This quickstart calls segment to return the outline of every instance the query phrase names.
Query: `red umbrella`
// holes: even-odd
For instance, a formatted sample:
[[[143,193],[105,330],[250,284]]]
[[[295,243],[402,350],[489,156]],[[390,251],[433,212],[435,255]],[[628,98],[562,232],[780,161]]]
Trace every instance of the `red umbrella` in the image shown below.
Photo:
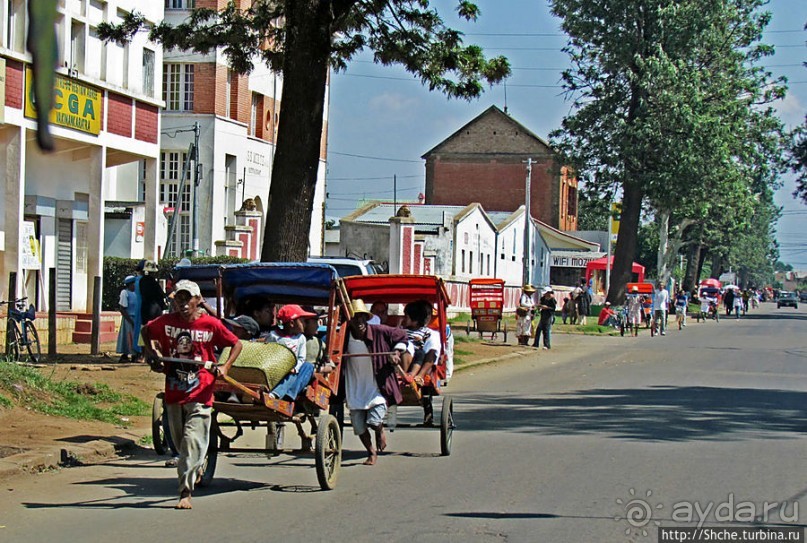
[[[718,289],[722,287],[721,282],[718,280],[713,278],[709,278],[702,281],[701,280],[700,286],[705,287],[711,287],[718,288]]]

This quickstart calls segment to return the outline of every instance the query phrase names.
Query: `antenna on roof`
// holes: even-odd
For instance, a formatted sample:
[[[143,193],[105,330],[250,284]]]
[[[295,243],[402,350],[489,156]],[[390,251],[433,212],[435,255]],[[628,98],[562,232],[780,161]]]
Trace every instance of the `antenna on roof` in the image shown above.
[[[507,96],[506,78],[503,83],[504,89],[504,113],[508,115]]]

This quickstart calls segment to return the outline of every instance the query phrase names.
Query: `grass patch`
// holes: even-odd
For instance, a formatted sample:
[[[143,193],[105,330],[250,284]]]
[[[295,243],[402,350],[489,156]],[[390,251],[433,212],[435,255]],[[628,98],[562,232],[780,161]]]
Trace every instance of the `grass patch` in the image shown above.
[[[0,407],[5,408],[10,408],[13,406],[13,402],[8,398],[0,393]]]
[[[556,323],[552,328],[552,333],[578,334],[587,335],[617,336],[620,335],[619,330],[609,326],[600,326],[596,324],[575,325]]]
[[[121,417],[140,416],[148,415],[150,408],[146,403],[133,396],[115,392],[108,385],[100,383],[91,384],[65,380],[57,381],[42,373],[39,369],[15,364],[1,363],[0,368],[0,390],[11,395],[14,403],[21,404],[37,412],[80,420],[96,420],[120,425],[124,423]]]
[[[150,433],[143,436],[138,440],[138,444],[145,447],[145,446],[149,446],[149,447],[153,446],[153,437],[151,433]]]

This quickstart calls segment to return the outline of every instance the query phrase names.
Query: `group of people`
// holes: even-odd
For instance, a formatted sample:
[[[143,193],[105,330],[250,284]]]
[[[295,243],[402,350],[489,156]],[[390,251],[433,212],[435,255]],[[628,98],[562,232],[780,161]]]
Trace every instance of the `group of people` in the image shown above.
[[[545,287],[542,291],[540,297],[536,300],[537,289],[532,285],[528,284],[523,286],[522,292],[516,312],[517,318],[517,329],[516,334],[520,345],[529,345],[530,339],[534,340],[532,346],[538,348],[543,335],[543,349],[547,350],[551,349],[551,329],[555,319],[554,315],[557,307],[557,302],[554,297],[554,292],[551,287]],[[538,321],[533,332],[534,319],[537,313]]]
[[[123,288],[120,292],[118,308],[122,316],[117,341],[116,351],[121,353],[120,362],[135,361],[141,360],[143,351],[142,344],[139,340],[142,326],[163,313],[167,306],[165,293],[156,278],[158,270],[156,263],[143,259],[136,266],[134,273],[125,277]]]
[[[199,482],[210,438],[216,375],[226,376],[242,350],[244,341],[274,342],[286,346],[296,357],[295,366],[268,394],[277,400],[294,401],[312,380],[316,371],[326,374],[334,369],[333,364],[323,360],[323,339],[319,333],[322,315],[311,307],[288,304],[280,307],[266,299],[245,300],[237,314],[221,319],[203,297],[198,284],[188,280],[177,281],[168,297],[163,293],[150,314],[139,311],[152,301],[144,299],[156,267],[144,261],[133,280],[127,276],[120,304],[127,328],[123,346],[140,348],[121,352],[129,355],[142,354],[154,369],[165,373],[165,415],[177,451],[176,465],[179,483],[178,509],[190,509],[192,493]],[[375,465],[379,453],[388,447],[383,424],[388,408],[403,402],[402,387],[410,383],[429,384],[434,366],[440,359],[442,344],[430,301],[420,300],[405,305],[400,328],[387,325],[387,303],[375,302],[369,311],[361,299],[351,301],[351,317],[343,351],[346,355],[338,389],[331,400],[331,409],[336,415],[346,403],[353,429],[367,451],[366,465]],[[433,423],[431,403],[424,400],[424,424]],[[231,348],[225,360],[215,361],[225,348]]]

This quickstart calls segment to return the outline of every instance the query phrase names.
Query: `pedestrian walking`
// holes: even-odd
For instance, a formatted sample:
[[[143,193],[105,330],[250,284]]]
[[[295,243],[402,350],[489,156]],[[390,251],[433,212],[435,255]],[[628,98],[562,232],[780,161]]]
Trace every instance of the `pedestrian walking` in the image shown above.
[[[630,293],[627,297],[626,303],[627,307],[627,313],[628,325],[632,330],[634,336],[638,336],[638,329],[643,317],[643,310],[642,305],[643,299],[638,290],[638,286],[633,286]]]
[[[134,329],[135,315],[139,310],[137,296],[135,292],[135,288],[136,276],[130,275],[124,279],[124,288],[121,290],[119,300],[119,311],[121,314],[121,322],[117,340],[116,351],[122,354],[118,362],[128,362],[130,358],[135,356],[134,343]]]
[[[580,279],[580,285],[577,290],[578,290],[577,302],[578,320],[578,325],[585,325],[587,321],[587,317],[590,313],[591,299],[591,295],[588,290],[584,279]]]
[[[522,293],[520,297],[518,306],[516,309],[516,334],[519,345],[528,345],[529,341],[532,336],[532,331],[533,315],[535,307],[534,295],[537,289],[531,284],[527,284],[522,287]]]
[[[666,335],[666,324],[670,298],[669,292],[663,284],[659,282],[654,297],[653,304],[655,326],[662,336]]]
[[[535,338],[533,343],[533,347],[537,347],[543,333],[543,349],[547,350],[551,349],[551,328],[554,321],[554,315],[556,308],[556,302],[553,291],[551,287],[547,287],[542,290],[542,295],[536,308],[540,310],[540,316],[538,326],[536,327]]]

